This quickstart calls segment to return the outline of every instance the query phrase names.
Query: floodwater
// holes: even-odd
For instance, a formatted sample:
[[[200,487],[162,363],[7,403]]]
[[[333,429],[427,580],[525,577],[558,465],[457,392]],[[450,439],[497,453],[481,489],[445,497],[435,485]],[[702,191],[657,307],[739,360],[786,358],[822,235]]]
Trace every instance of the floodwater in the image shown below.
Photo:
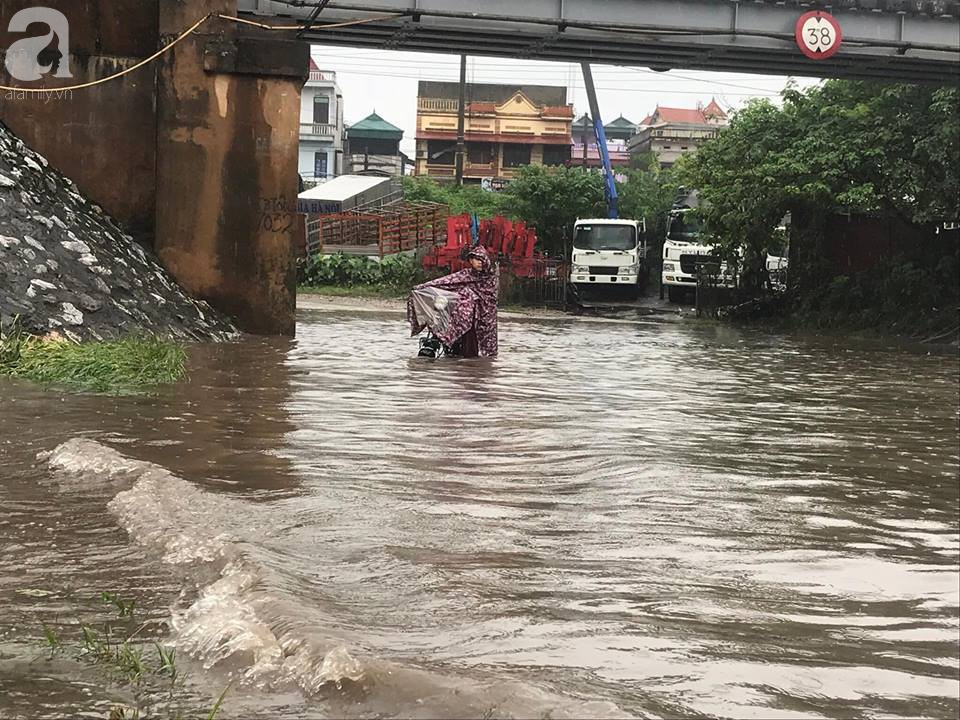
[[[237,344],[193,349],[190,381],[146,399],[60,394],[0,379],[0,717],[103,717],[130,692],[66,652],[47,658],[41,623],[68,625],[99,612],[91,598],[105,589],[136,598],[138,618],[157,622],[185,665],[187,717],[201,716],[229,682],[222,718],[515,717],[947,718],[960,714],[957,356],[832,339],[788,337],[707,324],[664,322],[503,321],[499,360],[421,361],[396,315],[302,311],[297,341],[249,339]]]

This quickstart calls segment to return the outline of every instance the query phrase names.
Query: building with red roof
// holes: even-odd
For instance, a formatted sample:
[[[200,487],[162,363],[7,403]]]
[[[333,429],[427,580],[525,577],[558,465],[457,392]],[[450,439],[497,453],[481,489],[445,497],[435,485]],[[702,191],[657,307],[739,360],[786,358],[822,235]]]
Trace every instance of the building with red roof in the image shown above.
[[[728,124],[729,118],[727,114],[713,98],[706,107],[701,104],[694,108],[674,108],[659,106],[639,124],[639,130],[629,141],[628,148],[633,164],[642,164],[651,153],[662,167],[671,166],[681,155],[694,150],[702,143],[716,136],[719,131]]]

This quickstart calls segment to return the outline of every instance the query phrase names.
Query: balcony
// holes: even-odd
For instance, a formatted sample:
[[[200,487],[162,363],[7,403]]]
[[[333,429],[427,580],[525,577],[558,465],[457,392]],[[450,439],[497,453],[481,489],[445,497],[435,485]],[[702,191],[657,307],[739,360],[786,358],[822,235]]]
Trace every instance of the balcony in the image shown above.
[[[458,112],[459,108],[459,101],[455,99],[423,98],[418,98],[418,111]]]
[[[338,137],[337,128],[336,124],[322,123],[300,123],[300,136],[315,139],[321,139],[333,141]]]
[[[311,71],[309,74],[309,78],[308,82],[321,82],[336,83],[336,73],[331,71]]]

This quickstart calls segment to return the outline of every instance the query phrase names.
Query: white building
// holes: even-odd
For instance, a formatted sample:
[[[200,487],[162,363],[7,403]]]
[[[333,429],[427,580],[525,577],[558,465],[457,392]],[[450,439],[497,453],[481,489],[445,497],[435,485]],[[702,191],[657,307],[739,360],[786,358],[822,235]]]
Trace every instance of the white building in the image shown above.
[[[343,173],[343,151],[344,135],[343,102],[342,94],[336,80],[336,72],[320,70],[311,58],[309,78],[302,91],[301,102],[299,173],[306,182],[320,182]]]

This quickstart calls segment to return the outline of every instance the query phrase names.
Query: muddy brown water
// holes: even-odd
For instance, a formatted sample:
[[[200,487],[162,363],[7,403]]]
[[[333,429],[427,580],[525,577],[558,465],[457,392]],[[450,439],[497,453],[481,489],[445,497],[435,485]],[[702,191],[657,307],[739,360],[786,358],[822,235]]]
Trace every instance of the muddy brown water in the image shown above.
[[[50,660],[44,650],[41,623],[65,625],[98,616],[94,595],[110,589],[136,598],[138,619],[153,620],[177,650],[189,680],[182,692],[188,717],[199,716],[231,681],[222,717],[560,717],[945,718],[960,714],[957,356],[873,344],[773,335],[699,323],[510,321],[502,323],[500,359],[421,362],[396,315],[301,311],[296,341],[250,339],[231,345],[192,348],[190,381],[145,399],[64,394],[0,379],[0,718],[102,717],[131,691],[65,652]],[[89,439],[66,454],[62,442]]]

